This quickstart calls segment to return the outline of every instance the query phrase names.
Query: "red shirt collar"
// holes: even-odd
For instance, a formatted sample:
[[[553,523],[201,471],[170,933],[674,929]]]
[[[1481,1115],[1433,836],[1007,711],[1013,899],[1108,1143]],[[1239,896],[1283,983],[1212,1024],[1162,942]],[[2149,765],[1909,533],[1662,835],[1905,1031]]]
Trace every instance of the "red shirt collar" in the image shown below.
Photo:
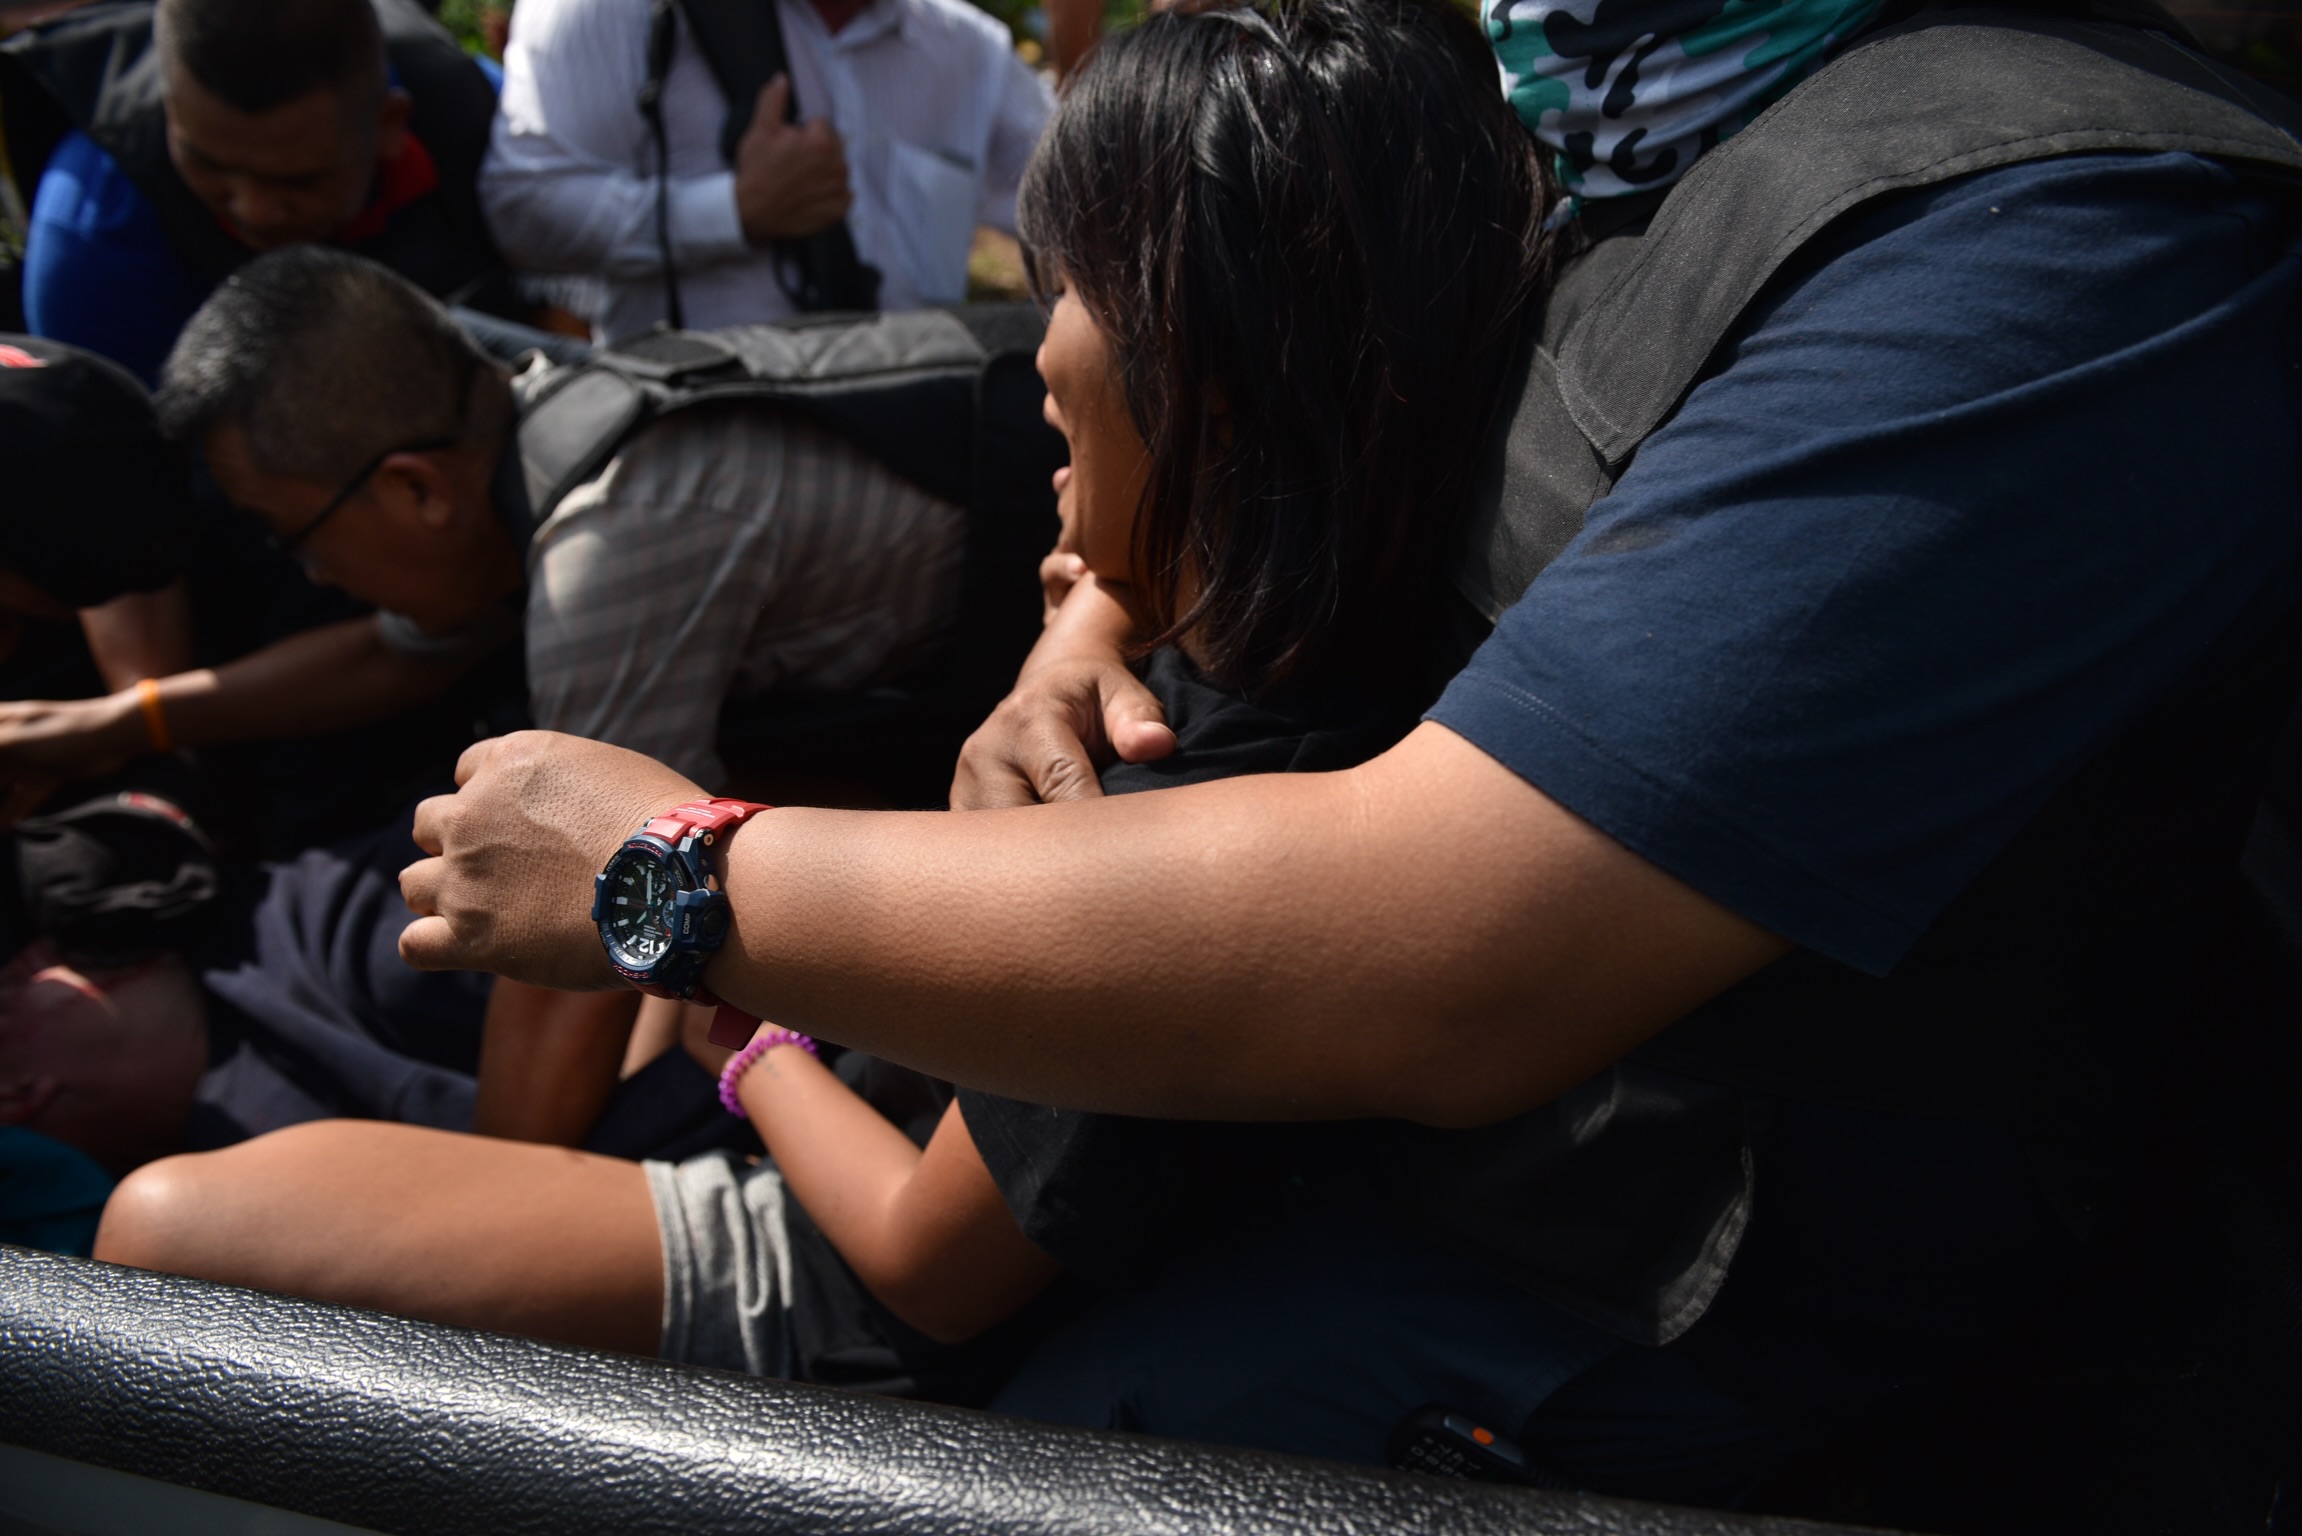
[[[330,243],[350,247],[381,235],[397,212],[438,189],[440,183],[436,164],[427,147],[411,132],[405,136],[400,154],[380,167],[369,202],[354,218],[328,238]],[[229,221],[218,215],[217,224],[237,240]]]
[[[331,238],[331,244],[354,245],[381,235],[395,213],[439,188],[437,166],[427,147],[411,132],[405,136],[401,153],[381,167],[375,190],[367,206]]]

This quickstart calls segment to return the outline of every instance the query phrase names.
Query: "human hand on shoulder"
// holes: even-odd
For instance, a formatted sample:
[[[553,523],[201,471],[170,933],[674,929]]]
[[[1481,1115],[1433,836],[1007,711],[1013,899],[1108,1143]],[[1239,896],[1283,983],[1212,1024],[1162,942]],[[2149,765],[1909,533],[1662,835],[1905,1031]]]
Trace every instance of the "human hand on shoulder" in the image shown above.
[[[761,89],[753,120],[736,148],[735,193],[739,219],[747,242],[756,247],[818,234],[845,217],[854,200],[842,143],[827,121],[819,119],[796,125],[787,121],[791,87],[788,77],[780,74]]]
[[[457,764],[458,793],[426,800],[417,810],[414,840],[429,855],[401,873],[402,895],[418,917],[399,938],[402,958],[419,969],[481,969],[542,986],[576,991],[618,985],[590,916],[594,879],[619,845],[650,818],[705,793],[695,783],[648,757],[616,746],[551,732],[530,731],[476,743]]]
[[[1150,762],[1169,756],[1177,745],[1161,705],[1127,665],[1127,646],[1139,626],[1122,593],[1083,572],[1067,590],[1011,691],[963,746],[950,795],[953,809],[991,808],[1101,796],[1098,767],[1111,761]]]

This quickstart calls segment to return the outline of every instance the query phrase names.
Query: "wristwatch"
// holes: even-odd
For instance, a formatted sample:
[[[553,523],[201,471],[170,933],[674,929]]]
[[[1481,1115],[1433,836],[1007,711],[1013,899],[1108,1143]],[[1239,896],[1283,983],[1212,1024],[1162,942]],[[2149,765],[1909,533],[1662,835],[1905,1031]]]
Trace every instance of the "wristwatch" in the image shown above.
[[[612,856],[596,879],[592,915],[609,960],[618,973],[645,993],[680,1000],[717,1001],[700,986],[703,969],[725,940],[730,924],[729,904],[708,851],[716,840],[768,805],[714,797],[684,804],[646,822]]]

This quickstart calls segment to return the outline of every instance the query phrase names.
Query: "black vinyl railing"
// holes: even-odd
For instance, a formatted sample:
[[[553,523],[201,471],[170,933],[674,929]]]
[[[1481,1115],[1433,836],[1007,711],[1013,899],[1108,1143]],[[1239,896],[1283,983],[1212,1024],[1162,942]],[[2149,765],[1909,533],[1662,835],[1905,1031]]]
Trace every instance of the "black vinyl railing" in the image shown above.
[[[238,1519],[213,1495],[376,1532],[453,1536],[771,1532],[850,1536],[1305,1532],[1456,1536],[1504,1532],[1596,1536],[1788,1536],[1831,1528],[1442,1480],[1124,1435],[1059,1429],[983,1414],[689,1368],[423,1323],[18,1249],[0,1248],[0,1532],[273,1528]],[[161,1523],[153,1500],[181,1499],[184,1518]]]

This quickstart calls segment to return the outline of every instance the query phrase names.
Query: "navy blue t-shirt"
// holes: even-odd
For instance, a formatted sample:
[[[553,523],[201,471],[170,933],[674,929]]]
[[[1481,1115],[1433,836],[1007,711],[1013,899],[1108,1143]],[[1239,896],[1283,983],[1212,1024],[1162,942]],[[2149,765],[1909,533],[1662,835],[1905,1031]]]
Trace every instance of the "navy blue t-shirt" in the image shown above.
[[[2217,164],[2173,154],[2076,156],[1990,172],[1889,200],[1814,242],[1588,517],[1580,537],[1536,580],[1430,714],[1602,831],[1724,905],[1822,957],[1884,976],[2090,757],[2197,669],[2261,636],[2295,600],[2302,547],[2296,303],[2302,258],[2280,205]]]

